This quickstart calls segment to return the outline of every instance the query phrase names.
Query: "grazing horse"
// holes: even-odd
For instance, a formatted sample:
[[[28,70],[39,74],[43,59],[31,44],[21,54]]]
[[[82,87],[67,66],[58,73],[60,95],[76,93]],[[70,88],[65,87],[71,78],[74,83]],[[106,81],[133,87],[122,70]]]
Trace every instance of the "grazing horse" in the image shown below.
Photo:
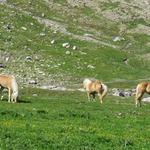
[[[8,89],[8,102],[17,102],[18,92],[18,85],[14,76],[10,75],[6,75],[0,74],[0,93],[2,93],[2,91],[4,88]],[[2,97],[1,98],[2,100]]]
[[[99,97],[101,103],[103,103],[103,100],[106,95],[108,90],[107,86],[100,81],[98,80],[93,81],[89,79],[85,79],[83,82],[83,86],[87,93],[88,98],[89,102],[91,100],[91,96],[94,100],[95,102],[95,97],[97,93]]]
[[[150,82],[142,82],[138,84],[136,88],[135,102],[136,107],[137,107],[139,102],[140,106],[141,108],[141,99],[144,94],[145,93],[150,94]]]

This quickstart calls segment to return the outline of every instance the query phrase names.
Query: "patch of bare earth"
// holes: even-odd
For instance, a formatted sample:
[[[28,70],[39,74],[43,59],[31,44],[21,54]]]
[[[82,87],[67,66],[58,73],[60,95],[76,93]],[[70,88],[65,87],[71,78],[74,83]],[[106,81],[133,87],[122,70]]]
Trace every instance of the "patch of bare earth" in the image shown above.
[[[143,34],[150,35],[150,27],[149,26],[145,26],[145,25],[140,24],[134,29],[132,29],[128,30],[128,33],[139,33]]]
[[[141,58],[145,60],[146,60],[150,61],[150,53],[149,53],[139,56]]]
[[[111,0],[109,1],[113,3],[118,2],[119,4],[119,6],[115,8],[111,9],[107,9],[103,11],[102,12],[102,13],[104,17],[113,21],[118,22],[121,20],[128,20],[126,19],[130,20],[136,18],[143,18],[145,20],[150,20],[150,1],[148,0],[134,0],[130,1],[122,0]],[[105,3],[107,2],[108,4],[108,1],[105,1]]]
[[[2,3],[6,3],[8,1],[6,0],[0,0],[0,5]]]

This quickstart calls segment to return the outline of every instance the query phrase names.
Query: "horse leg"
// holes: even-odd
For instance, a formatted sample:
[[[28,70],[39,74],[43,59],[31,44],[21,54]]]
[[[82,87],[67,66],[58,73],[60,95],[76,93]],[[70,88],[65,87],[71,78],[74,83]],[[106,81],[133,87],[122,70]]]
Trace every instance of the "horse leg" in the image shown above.
[[[103,102],[104,97],[107,95],[107,91],[103,91],[102,95],[101,96],[101,101]]]
[[[144,93],[141,92],[136,94],[135,103],[135,104],[137,108],[139,103],[141,108],[141,99]]]
[[[103,102],[102,95],[98,92],[98,94],[100,101],[101,105]]]
[[[95,100],[96,96],[95,93],[93,93],[91,94],[94,102],[97,100]]]
[[[0,87],[0,90],[1,100],[3,100],[3,97],[2,92],[4,88],[2,87]]]
[[[91,99],[90,96],[90,92],[87,92],[88,101],[92,100]]]
[[[11,102],[13,102],[13,98],[14,100],[13,95],[13,94],[11,94]]]
[[[15,104],[17,101],[17,97],[15,95],[14,100]]]
[[[12,89],[8,88],[8,102],[11,102],[11,90]]]
[[[141,108],[142,105],[141,103],[142,99],[141,99],[144,94],[145,93],[141,93],[141,95],[139,99],[139,104]]]

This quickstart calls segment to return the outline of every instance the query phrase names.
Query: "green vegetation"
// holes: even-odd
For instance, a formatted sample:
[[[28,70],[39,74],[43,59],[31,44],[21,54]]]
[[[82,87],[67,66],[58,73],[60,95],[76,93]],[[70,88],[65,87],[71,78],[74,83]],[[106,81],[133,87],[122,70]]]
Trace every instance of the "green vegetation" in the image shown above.
[[[0,144],[1,149],[10,149],[14,150],[25,149],[31,150],[30,149],[74,149],[103,149],[103,150],[107,149],[122,150],[139,149],[148,150],[150,147],[150,133],[149,126],[150,122],[149,117],[150,109],[150,105],[144,104],[142,108],[135,108],[133,98],[127,99],[119,99],[121,98],[107,96],[105,100],[104,104],[101,105],[97,98],[97,102],[88,102],[87,100],[86,93],[76,92],[60,92],[32,89],[25,89],[20,92],[21,93],[19,103],[15,104],[10,104],[5,101],[2,101],[0,107],[0,128],[1,132],[0,137]]]
[[[133,19],[129,21],[125,21],[125,23],[129,26],[127,27],[131,29],[135,28],[140,24],[144,25],[149,26],[149,23],[147,22],[142,18],[136,18],[135,20],[133,16]]]
[[[29,79],[37,79],[39,85],[47,85],[55,83],[69,87],[81,84],[83,78],[88,77],[96,78],[106,82],[109,88],[134,88],[140,79],[150,79],[150,73],[149,60],[144,58],[149,51],[149,35],[138,33],[127,32],[141,24],[149,27],[149,21],[139,17],[132,20],[129,18],[117,22],[106,19],[102,12],[111,10],[108,14],[118,9],[121,2],[117,2],[113,3],[112,1],[81,6],[72,5],[66,0],[7,0],[5,4],[0,4],[0,62],[6,65],[5,69],[0,68],[1,72],[14,74],[20,82],[19,103],[15,104],[10,104],[6,102],[6,96],[4,101],[1,101],[0,110],[0,149],[17,150],[69,149],[70,150],[82,149],[91,150],[150,150],[150,131],[149,127],[150,123],[149,117],[150,111],[150,105],[146,104],[141,108],[135,108],[133,98],[122,99],[117,97],[107,96],[103,106],[98,102],[88,102],[85,93],[77,92],[70,92],[50,91],[26,88],[22,89],[23,84],[28,84]],[[118,15],[122,15],[126,18],[126,10],[120,10]],[[114,42],[113,38],[118,36],[125,39]],[[61,44],[69,42],[70,48],[64,48]],[[134,16],[134,12],[130,10],[128,15]],[[96,8],[98,4],[100,5],[101,11]],[[47,23],[41,22],[46,19]],[[50,42],[54,40],[54,45]],[[25,60],[29,56],[30,60]],[[77,49],[73,50],[74,45]],[[66,54],[67,50],[71,53]],[[127,3],[132,1],[126,0]],[[128,62],[124,62],[127,58]],[[42,19],[39,22],[38,18]]]

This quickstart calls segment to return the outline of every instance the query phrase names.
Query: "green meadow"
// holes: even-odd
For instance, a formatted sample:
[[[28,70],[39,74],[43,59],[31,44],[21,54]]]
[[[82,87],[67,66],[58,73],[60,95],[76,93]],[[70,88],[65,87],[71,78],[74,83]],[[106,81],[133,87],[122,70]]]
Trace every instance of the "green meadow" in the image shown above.
[[[33,80],[37,81],[37,87],[53,85],[59,87],[79,88],[84,78],[94,78],[99,79],[108,85],[109,89],[115,88],[128,89],[134,89],[138,82],[145,80],[150,80],[150,65],[149,53],[150,45],[149,24],[149,20],[144,18],[146,8],[141,8],[140,2],[138,7],[128,0],[117,2],[112,0],[101,2],[97,0],[91,1],[87,0],[87,4],[78,3],[77,1],[63,0],[8,0],[3,3],[0,2],[0,65],[5,67],[0,67],[0,72],[15,75],[19,86],[19,100],[17,104],[7,103],[7,96],[5,96],[3,101],[0,101],[0,150],[84,150],[150,150],[150,104],[146,103],[140,108],[135,108],[134,97],[126,98],[114,97],[109,95],[104,99],[104,103],[100,105],[98,98],[96,102],[88,102],[86,93],[77,91],[54,91],[32,88],[28,83]],[[64,43],[69,43],[70,47],[66,48],[61,45]],[[114,41],[115,37],[121,38],[119,41]],[[119,20],[111,19],[119,16]],[[77,49],[73,50],[74,45]]]
[[[103,104],[99,104],[98,98],[96,102],[88,102],[87,100],[86,93],[82,92],[72,92],[52,91],[33,89],[24,89],[20,92],[19,102],[15,104],[7,103],[6,98],[1,102],[0,109],[0,145],[1,149],[18,150],[20,149],[27,150],[64,149],[73,150],[77,149],[98,150],[134,150],[138,149],[147,150],[150,148],[150,122],[149,117],[150,109],[150,105],[144,103],[142,108],[135,108],[133,97],[124,99],[119,97],[107,96]]]

